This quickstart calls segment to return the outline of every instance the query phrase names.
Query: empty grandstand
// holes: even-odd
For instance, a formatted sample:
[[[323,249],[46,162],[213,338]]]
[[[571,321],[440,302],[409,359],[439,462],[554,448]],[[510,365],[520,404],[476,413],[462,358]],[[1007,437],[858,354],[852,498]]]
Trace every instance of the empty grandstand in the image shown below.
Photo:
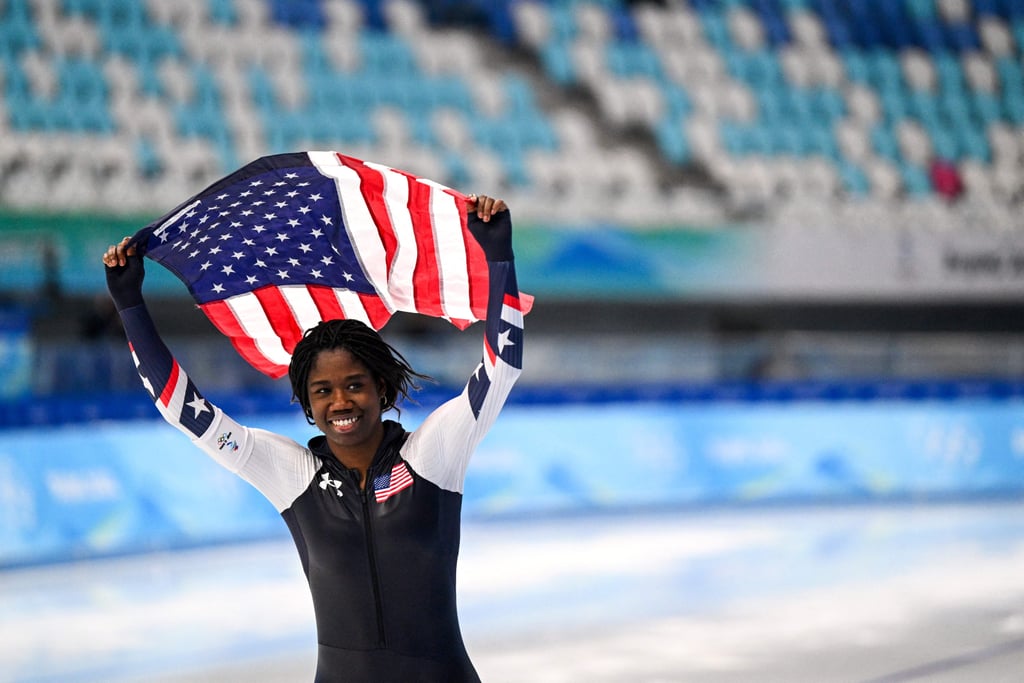
[[[77,344],[80,312],[104,293],[94,256],[113,237],[126,234],[247,161],[267,154],[306,149],[335,149],[417,173],[461,189],[502,194],[520,222],[522,279],[546,302],[534,315],[539,350],[559,333],[596,335],[590,363],[553,361],[535,376],[538,384],[572,381],[611,365],[598,360],[627,352],[643,383],[779,379],[1013,379],[1022,369],[1020,296],[1024,291],[1024,76],[1024,4],[1010,0],[434,0],[5,0],[0,3],[0,241],[11,386],[48,395],[62,380],[76,387],[120,386],[105,370],[120,351]],[[154,273],[150,286],[167,304],[170,333],[199,338],[182,291]],[[200,337],[196,361],[227,367]],[[642,331],[655,354],[641,354],[633,336]],[[228,387],[257,382],[225,371]],[[558,356],[537,351],[540,364]]]

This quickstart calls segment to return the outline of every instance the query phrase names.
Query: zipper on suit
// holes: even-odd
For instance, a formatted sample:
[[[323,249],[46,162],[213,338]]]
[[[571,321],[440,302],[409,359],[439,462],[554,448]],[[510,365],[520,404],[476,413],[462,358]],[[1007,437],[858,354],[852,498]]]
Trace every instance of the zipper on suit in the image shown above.
[[[383,617],[383,611],[381,591],[376,558],[374,539],[370,515],[370,508],[367,490],[364,488],[360,491],[363,510],[364,530],[366,541],[373,593],[376,611],[379,647],[383,648],[387,646]],[[367,483],[373,481],[367,473]]]

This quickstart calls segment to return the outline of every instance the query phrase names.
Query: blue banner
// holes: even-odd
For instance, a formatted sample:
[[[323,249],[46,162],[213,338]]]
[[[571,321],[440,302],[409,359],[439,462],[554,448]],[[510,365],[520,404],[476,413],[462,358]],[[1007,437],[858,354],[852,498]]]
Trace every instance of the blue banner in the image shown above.
[[[747,504],[1024,497],[1024,402],[983,399],[949,402],[670,403],[666,402],[508,406],[470,464],[465,493],[464,512],[469,517],[622,509],[662,505]],[[0,431],[0,567],[286,535],[281,517],[254,489],[210,460],[178,432],[161,421],[84,424],[59,428]],[[246,422],[305,441],[313,432],[300,416],[253,416]],[[414,429],[423,411],[403,411],[404,425]]]

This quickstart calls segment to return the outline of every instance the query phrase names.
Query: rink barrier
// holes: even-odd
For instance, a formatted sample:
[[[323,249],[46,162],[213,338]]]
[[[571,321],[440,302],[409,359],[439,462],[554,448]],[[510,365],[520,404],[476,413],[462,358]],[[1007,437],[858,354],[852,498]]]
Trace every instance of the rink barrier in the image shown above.
[[[1024,398],[1024,380],[978,378],[949,380],[864,380],[724,381],[701,383],[647,383],[613,387],[597,385],[518,385],[512,393],[508,403],[518,405],[665,401],[682,403],[846,401],[952,401],[976,398],[1007,400]],[[155,409],[145,393],[140,391],[48,396],[21,396],[13,400],[0,400],[0,429],[51,426],[109,420],[152,419]],[[298,409],[290,401],[285,390],[211,394],[207,397],[232,415],[287,413]],[[423,407],[435,406],[458,392],[462,388],[428,386],[414,396]]]
[[[741,384],[719,392],[608,390],[571,402],[550,391],[524,388],[505,410],[474,456],[465,486],[464,516],[471,520],[558,514],[612,513],[647,507],[863,503],[1024,498],[1024,398],[1017,383],[961,383],[917,383],[905,391],[888,382],[884,398],[865,399],[859,391],[844,393],[845,400],[807,398],[805,391],[756,391]],[[55,426],[45,423],[0,432],[0,568],[261,539],[287,537],[281,516],[255,490],[213,462],[177,430],[155,417],[152,405],[137,415],[135,402],[124,403],[130,419],[94,419]],[[273,401],[225,406],[245,423],[305,441],[316,431],[280,395]],[[402,423],[412,430],[431,407],[403,409]]]

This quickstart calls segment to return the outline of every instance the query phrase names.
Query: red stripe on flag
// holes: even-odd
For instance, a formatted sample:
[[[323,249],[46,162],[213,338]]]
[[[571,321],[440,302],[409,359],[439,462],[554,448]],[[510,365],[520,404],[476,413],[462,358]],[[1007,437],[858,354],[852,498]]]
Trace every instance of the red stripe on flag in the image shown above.
[[[370,320],[370,324],[375,330],[379,330],[390,320],[392,313],[382,302],[378,296],[372,294],[357,293]]]
[[[280,339],[285,350],[290,353],[301,338],[303,331],[300,327],[290,306],[278,288],[274,286],[266,286],[253,291],[275,333]]]
[[[172,360],[172,365],[169,377],[158,400],[166,407],[169,406],[170,401],[174,393],[178,380],[180,371],[180,367],[176,360]]]
[[[518,296],[507,293],[504,296],[503,302],[505,305],[520,311],[525,314],[531,310],[534,299],[532,295],[525,294],[520,292]]]
[[[333,289],[329,287],[320,285],[308,285],[307,289],[317,308],[320,314],[321,320],[325,321],[345,318],[345,314]]]
[[[468,228],[468,219],[466,210],[459,211],[463,241],[466,247],[467,269],[469,277],[469,294],[471,310],[475,318],[482,320],[486,318],[489,287],[489,271],[485,254]],[[466,201],[464,195],[446,189],[447,193],[455,197],[457,201]],[[454,322],[461,329],[465,329],[471,321]],[[463,322],[467,325],[459,325]]]
[[[275,379],[287,373],[287,367],[279,365],[269,360],[260,352],[253,339],[246,334],[232,311],[226,302],[222,300],[200,304],[200,308],[219,331],[230,339],[233,346],[243,358],[258,370]]]
[[[430,207],[431,197],[431,188],[427,184],[416,181],[415,176],[399,171],[409,179],[409,200],[408,204],[416,240],[418,257],[413,279],[414,285],[414,296],[417,312],[436,317],[444,317],[442,305],[440,275],[434,239]]]
[[[360,190],[379,234],[384,248],[389,271],[394,262],[395,255],[398,247],[398,240],[384,198],[384,178],[382,173],[368,167],[363,161],[339,153],[336,155],[341,163],[356,172],[360,179]]]

